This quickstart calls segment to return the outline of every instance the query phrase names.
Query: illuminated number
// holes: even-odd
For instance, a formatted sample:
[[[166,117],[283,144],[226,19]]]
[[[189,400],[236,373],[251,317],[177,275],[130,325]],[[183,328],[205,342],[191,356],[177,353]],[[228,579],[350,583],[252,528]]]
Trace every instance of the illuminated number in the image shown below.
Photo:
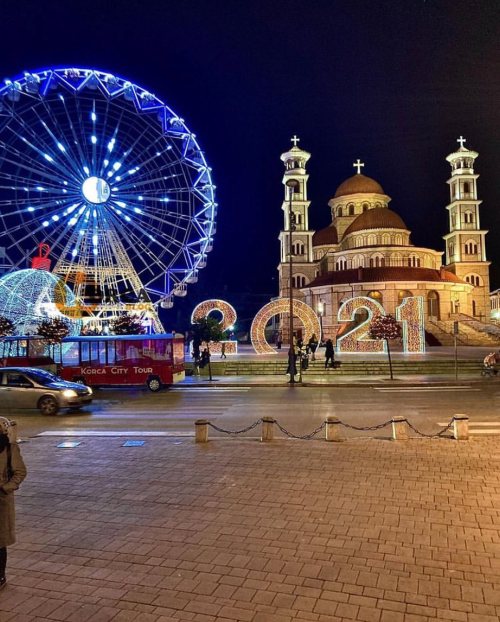
[[[337,350],[339,353],[344,352],[364,352],[377,353],[386,351],[386,347],[385,340],[373,340],[368,337],[371,319],[376,315],[385,315],[384,309],[376,300],[366,297],[356,297],[344,302],[339,309],[338,314],[338,322],[351,322],[355,320],[356,312],[361,309],[366,310],[368,317],[362,322],[346,334],[337,339]]]
[[[409,353],[421,353],[425,352],[424,308],[424,301],[422,296],[404,298],[402,302],[396,309],[396,319],[402,322],[403,326],[403,351]]]

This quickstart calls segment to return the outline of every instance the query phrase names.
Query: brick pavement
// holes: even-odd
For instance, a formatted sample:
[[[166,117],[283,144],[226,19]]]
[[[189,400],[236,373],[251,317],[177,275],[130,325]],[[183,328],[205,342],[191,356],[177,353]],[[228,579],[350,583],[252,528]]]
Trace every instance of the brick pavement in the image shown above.
[[[403,444],[380,440],[352,440],[346,443],[279,441],[267,445],[251,440],[218,440],[199,446],[188,440],[150,438],[144,447],[121,448],[122,438],[89,439],[73,450],[55,449],[55,439],[37,438],[21,447],[31,473],[18,496],[18,543],[10,549],[8,585],[0,595],[0,622],[62,621],[75,622],[161,622],[185,620],[197,622],[335,622],[357,620],[369,622],[420,622],[437,619],[464,622],[496,622],[500,617],[500,457],[498,439],[482,438],[463,443],[447,440],[414,440]]]

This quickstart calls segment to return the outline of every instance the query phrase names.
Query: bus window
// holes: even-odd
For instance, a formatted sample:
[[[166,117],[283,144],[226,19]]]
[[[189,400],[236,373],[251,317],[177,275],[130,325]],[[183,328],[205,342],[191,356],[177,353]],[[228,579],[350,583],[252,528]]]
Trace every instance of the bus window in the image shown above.
[[[79,342],[74,342],[67,345],[70,346],[63,349],[63,364],[68,365],[78,365],[79,361]]]
[[[111,340],[107,342],[107,360],[108,364],[115,364],[116,360],[116,350],[115,348],[116,342],[112,340]]]
[[[91,362],[95,364],[106,364],[106,343],[102,341],[91,342]]]
[[[81,342],[81,351],[80,360],[82,364],[85,363],[90,363],[90,343],[88,342]]]
[[[125,341],[125,360],[133,361],[138,360],[142,358],[141,350],[142,342],[140,341]]]

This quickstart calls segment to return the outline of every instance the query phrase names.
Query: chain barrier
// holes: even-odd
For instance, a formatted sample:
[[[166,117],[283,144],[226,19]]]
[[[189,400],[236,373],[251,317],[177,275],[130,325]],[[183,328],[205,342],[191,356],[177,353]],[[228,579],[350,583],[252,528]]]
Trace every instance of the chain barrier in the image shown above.
[[[446,427],[437,433],[433,434],[427,434],[420,431],[416,428],[406,419],[407,426],[412,430],[418,435],[428,438],[435,438],[440,437],[450,430],[453,426],[454,419],[452,418]]]
[[[281,432],[290,438],[302,440],[311,440],[327,426],[327,421],[322,422],[313,432],[303,435],[295,435],[281,425],[277,420],[273,421]],[[228,430],[220,427],[210,422],[206,423],[213,429],[221,433],[232,435],[237,435],[245,433],[252,430],[262,423],[263,419],[259,419],[250,425],[240,430]],[[422,437],[429,438],[436,438],[444,436],[453,427],[454,419],[453,417],[446,427],[434,434],[428,434],[420,431],[407,420],[404,421],[413,432]],[[393,424],[392,419],[377,425],[360,427],[351,425],[339,420],[337,423],[348,429],[359,431],[375,431]]]
[[[308,434],[304,435],[295,435],[279,424],[279,422],[275,420],[274,422],[281,431],[287,436],[291,438],[305,440],[310,440],[326,427],[326,422],[324,422],[317,428],[312,432]]]
[[[247,427],[240,430],[228,430],[221,428],[210,422],[208,422],[208,425],[215,430],[219,432],[228,434],[233,435],[237,435],[242,434],[249,431],[253,429],[262,423],[262,419],[259,419]]]
[[[346,428],[351,429],[357,431],[371,431],[378,430],[392,424],[392,420],[389,420],[385,422],[374,426],[370,426],[360,427],[354,426],[341,421],[338,423]]]

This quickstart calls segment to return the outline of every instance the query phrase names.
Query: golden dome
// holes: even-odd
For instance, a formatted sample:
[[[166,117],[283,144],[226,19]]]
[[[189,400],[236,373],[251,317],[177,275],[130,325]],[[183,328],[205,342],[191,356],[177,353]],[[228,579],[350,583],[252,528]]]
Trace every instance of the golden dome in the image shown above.
[[[313,247],[325,245],[334,245],[338,244],[338,236],[336,227],[332,224],[327,227],[317,231],[313,234],[312,241]]]
[[[372,193],[381,194],[385,194],[383,189],[379,183],[373,179],[362,174],[355,174],[340,184],[337,189],[334,196],[335,199],[347,195],[363,193],[374,194]]]
[[[352,233],[362,231],[369,229],[399,229],[408,230],[405,223],[398,214],[387,208],[373,208],[361,213],[349,226],[344,233],[344,237]]]

